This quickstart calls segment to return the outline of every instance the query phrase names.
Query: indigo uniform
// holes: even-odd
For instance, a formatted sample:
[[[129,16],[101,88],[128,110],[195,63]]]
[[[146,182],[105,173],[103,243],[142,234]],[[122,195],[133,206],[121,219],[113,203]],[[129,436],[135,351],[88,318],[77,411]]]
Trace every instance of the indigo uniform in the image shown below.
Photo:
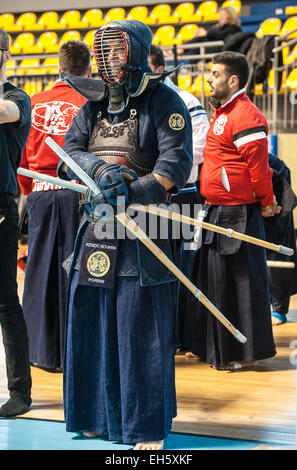
[[[176,415],[176,405],[174,371],[175,337],[175,324],[177,301],[177,283],[175,278],[140,242],[133,240],[120,240],[115,279],[112,288],[86,286],[78,283],[83,261],[82,250],[91,227],[96,228],[87,207],[79,230],[73,256],[68,262],[71,282],[68,307],[66,352],[64,372],[64,404],[67,430],[73,432],[89,429],[126,443],[132,443],[164,439],[170,431],[172,420]],[[149,173],[153,171],[169,178],[175,183],[175,192],[184,186],[190,174],[192,166],[192,132],[190,116],[182,100],[162,82],[148,88],[139,96],[129,99],[129,103],[121,113],[115,115],[108,113],[108,99],[98,102],[89,101],[81,108],[65,138],[64,150],[90,175],[93,167],[99,157],[108,161],[116,155],[124,155],[127,162],[139,175]],[[154,240],[171,259],[175,259],[170,237],[162,240]],[[66,177],[60,164],[59,177]]]

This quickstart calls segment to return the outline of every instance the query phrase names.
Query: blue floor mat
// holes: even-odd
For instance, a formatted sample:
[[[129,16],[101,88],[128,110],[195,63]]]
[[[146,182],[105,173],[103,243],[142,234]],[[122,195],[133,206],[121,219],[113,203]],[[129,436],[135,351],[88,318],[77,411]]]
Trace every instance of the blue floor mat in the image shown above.
[[[65,423],[58,422],[19,418],[15,419],[6,419],[0,418],[0,450],[101,450],[110,451],[131,450],[132,446],[97,438],[86,438],[79,434],[66,432]],[[165,441],[165,450],[250,450],[261,444],[253,442],[188,435],[183,434],[171,433]]]

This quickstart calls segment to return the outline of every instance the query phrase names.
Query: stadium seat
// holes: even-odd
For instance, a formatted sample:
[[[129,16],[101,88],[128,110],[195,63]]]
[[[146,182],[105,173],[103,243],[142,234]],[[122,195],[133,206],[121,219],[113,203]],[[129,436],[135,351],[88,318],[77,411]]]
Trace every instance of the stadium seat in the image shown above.
[[[260,25],[258,31],[257,29],[256,35],[258,38],[262,38],[264,36],[271,34],[279,34],[281,30],[282,26],[282,21],[278,18],[267,18],[267,19],[263,21]]]
[[[59,61],[58,57],[53,57],[49,58],[46,58],[43,62],[43,66],[40,70],[40,73],[45,74],[54,74],[58,75],[58,69]]]
[[[83,41],[86,42],[90,49],[93,50],[93,45],[95,32],[97,31],[95,28],[94,30],[88,31],[85,36],[84,35]]]
[[[58,50],[59,46],[58,41],[58,37],[57,33],[53,31],[48,31],[50,32],[45,32],[41,34],[37,40],[34,50],[35,53],[56,53]]]
[[[121,20],[125,19],[126,14],[125,9],[121,7],[116,7],[118,8],[113,8],[109,9],[104,17],[103,22],[105,23],[116,20]]]
[[[23,30],[21,29],[23,28],[15,23],[15,18],[14,14],[10,13],[5,13],[0,15],[0,27],[4,29],[6,31],[10,31],[12,32],[19,31]]]
[[[103,13],[101,9],[88,9],[84,14],[81,21],[82,21],[83,27],[90,28],[98,28],[102,26],[103,22]]]
[[[286,86],[291,90],[296,90],[297,88],[297,67],[290,72],[290,73],[286,81]]]
[[[196,24],[187,24],[183,26],[182,26],[179,31],[176,37],[176,44],[180,45],[187,41],[188,41],[195,37],[195,32],[197,31],[198,27]]]
[[[152,43],[156,45],[165,46],[171,46],[175,44],[175,29],[173,25],[163,25],[165,26],[160,26],[153,37]]]
[[[92,72],[98,73],[98,69],[96,63],[94,55],[93,56],[91,59],[91,62]]]
[[[11,48],[10,49],[12,54],[17,54],[21,53],[26,54],[30,54],[36,52],[34,51],[35,41],[35,37],[33,33],[20,33],[16,38]]]
[[[226,7],[233,7],[238,15],[240,15],[241,11],[241,1],[239,0],[225,0],[221,6],[221,7],[225,8]]]
[[[293,6],[293,5],[291,6],[287,6],[285,9],[285,15],[289,16],[292,15],[297,15],[297,6]]]
[[[64,33],[63,34],[59,42],[59,47],[64,43],[70,40],[81,40],[81,34],[79,31],[75,31],[71,30],[72,31],[67,31]]]
[[[16,73],[16,61],[14,60],[9,60],[6,64],[6,71],[8,76],[15,75]]]
[[[190,90],[191,93],[198,97],[202,95],[202,76],[199,74],[195,79]],[[204,79],[204,96],[210,96],[210,91],[208,83],[206,81],[207,77],[205,74]]]
[[[197,13],[200,12],[203,20],[206,21],[213,21],[218,20],[218,5],[216,1],[209,0],[211,1],[206,1],[201,3],[198,8]]]
[[[169,23],[169,19],[171,16],[171,6],[168,4],[157,4],[152,10],[148,17],[147,16],[146,24],[164,24]],[[175,17],[173,20],[174,22],[178,22],[178,19],[177,21]]]
[[[49,30],[53,30],[61,28],[61,25],[59,25],[59,16],[57,12],[55,11],[47,11],[42,14],[39,19],[37,23],[43,27],[43,29]]]
[[[280,30],[280,35],[282,36],[286,34],[290,31],[297,28],[297,16],[292,16],[287,19],[283,25],[281,31]],[[297,37],[297,30],[296,32],[291,34],[287,37],[287,39],[291,38],[290,39]]]
[[[177,83],[179,87],[185,90],[190,92],[192,84],[192,76],[189,74],[179,74],[178,76]]]
[[[127,19],[130,20],[138,20],[143,22],[145,24],[148,16],[148,8],[145,6],[134,6],[129,12],[127,16]]]
[[[36,13],[32,12],[27,12],[29,13],[24,13],[20,15],[16,22],[16,25],[20,26],[22,30],[30,31],[36,30],[40,30],[45,29],[43,25],[37,22],[37,17]]]
[[[174,11],[173,16],[177,17],[178,22],[186,23],[190,22],[187,20],[193,15],[195,11],[195,7],[193,3],[189,2],[187,3],[182,3],[177,6]]]
[[[67,10],[62,16],[59,22],[63,29],[71,29],[73,30],[79,28],[84,27],[83,23],[81,21],[81,15],[80,11],[76,10]]]
[[[203,19],[201,11],[199,11],[199,7],[192,15],[188,15],[187,18],[187,23],[193,23],[202,21]]]
[[[38,59],[23,59],[18,66],[22,68],[18,68],[15,74],[20,75],[24,75],[28,74],[31,75],[39,73],[39,68],[35,68],[39,66],[40,66],[40,60]]]
[[[284,61],[284,64],[291,64],[295,61],[297,61],[297,43],[290,53],[288,53]],[[286,49],[288,49],[287,47]]]
[[[39,80],[31,80],[26,82],[23,89],[29,96],[31,96],[42,91],[42,82]]]

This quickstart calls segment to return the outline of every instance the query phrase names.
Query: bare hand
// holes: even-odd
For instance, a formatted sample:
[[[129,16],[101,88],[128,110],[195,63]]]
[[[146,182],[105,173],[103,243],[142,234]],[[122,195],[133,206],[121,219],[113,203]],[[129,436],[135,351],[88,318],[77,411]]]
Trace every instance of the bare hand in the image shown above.
[[[270,206],[262,207],[261,208],[261,213],[263,217],[271,217],[275,215],[276,214],[280,213],[281,209],[281,206],[278,206],[275,197],[274,198],[274,202]]]

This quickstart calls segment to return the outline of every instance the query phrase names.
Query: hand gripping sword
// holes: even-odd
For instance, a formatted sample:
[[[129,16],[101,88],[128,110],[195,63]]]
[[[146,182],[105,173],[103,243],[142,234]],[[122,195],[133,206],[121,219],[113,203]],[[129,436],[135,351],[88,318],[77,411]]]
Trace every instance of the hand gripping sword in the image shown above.
[[[233,335],[240,343],[244,343],[248,340],[241,332],[232,325],[229,321],[209,300],[178,268],[165,254],[146,234],[130,217],[125,211],[117,215],[116,214],[116,219],[128,229],[132,233],[158,258],[194,295]],[[85,183],[93,195],[97,195],[100,194],[100,190],[94,182],[74,160],[54,141],[48,136],[45,141],[53,151],[55,151],[64,163],[75,172],[81,181]]]

